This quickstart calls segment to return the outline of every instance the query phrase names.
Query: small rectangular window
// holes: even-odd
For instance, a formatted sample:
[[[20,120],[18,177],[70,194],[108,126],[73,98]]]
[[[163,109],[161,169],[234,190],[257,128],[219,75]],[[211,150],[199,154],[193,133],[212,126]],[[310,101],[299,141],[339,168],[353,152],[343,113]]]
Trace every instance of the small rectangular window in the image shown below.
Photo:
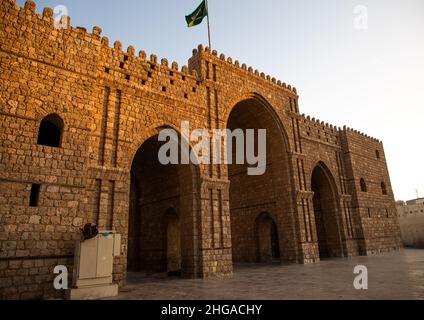
[[[38,207],[39,197],[40,189],[40,185],[36,184],[33,184],[31,188],[30,199],[29,207]]]

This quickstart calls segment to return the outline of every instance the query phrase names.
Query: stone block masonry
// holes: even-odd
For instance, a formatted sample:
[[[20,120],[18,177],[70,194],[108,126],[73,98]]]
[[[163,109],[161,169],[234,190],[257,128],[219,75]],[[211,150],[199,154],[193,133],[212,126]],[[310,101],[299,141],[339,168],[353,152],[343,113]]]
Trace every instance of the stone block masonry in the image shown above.
[[[247,66],[201,46],[194,50],[187,66],[182,67],[141,51],[137,56],[133,47],[123,51],[119,40],[111,47],[98,26],[91,33],[68,23],[66,29],[55,29],[51,8],[37,15],[34,1],[27,1],[24,7],[17,7],[14,0],[2,0],[0,6],[0,298],[21,299],[63,297],[64,293],[53,290],[53,267],[59,264],[67,265],[71,274],[75,241],[82,226],[89,221],[122,234],[122,255],[114,261],[114,280],[121,285],[125,284],[127,271],[144,272],[167,272],[189,278],[231,276],[234,262],[253,262],[312,263],[328,257],[344,257],[398,250],[401,246],[400,233],[384,150],[381,142],[348,128],[337,128],[300,114],[296,89]],[[157,161],[159,131],[164,128],[179,129],[181,121],[189,121],[192,128],[223,129],[267,129],[267,170],[263,176],[248,176],[244,165],[184,165],[162,166]]]

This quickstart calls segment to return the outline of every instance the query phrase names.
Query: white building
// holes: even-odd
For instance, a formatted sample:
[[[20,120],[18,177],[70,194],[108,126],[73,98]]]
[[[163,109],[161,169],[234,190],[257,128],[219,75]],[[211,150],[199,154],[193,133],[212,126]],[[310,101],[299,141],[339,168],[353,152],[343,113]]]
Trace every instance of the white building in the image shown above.
[[[402,235],[402,238],[405,246],[419,248],[424,248],[424,198],[418,198],[420,199],[411,200],[406,202],[400,201],[397,202],[397,208]]]
[[[417,214],[424,214],[424,198],[418,198],[420,199],[411,200],[406,202],[400,201],[397,202],[397,209],[399,217],[407,217],[408,215]]]

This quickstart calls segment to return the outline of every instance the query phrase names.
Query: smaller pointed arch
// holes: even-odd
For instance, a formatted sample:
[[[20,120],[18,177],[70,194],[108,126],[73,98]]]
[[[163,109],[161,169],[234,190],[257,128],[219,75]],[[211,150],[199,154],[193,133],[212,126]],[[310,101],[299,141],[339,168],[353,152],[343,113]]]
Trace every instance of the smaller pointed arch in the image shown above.
[[[277,225],[275,221],[269,213],[263,212],[257,217],[255,225],[257,246],[257,258],[258,262],[262,262],[269,263],[281,260],[281,254],[280,250],[278,229]]]
[[[343,245],[341,236],[341,232],[339,216],[339,208],[337,202],[337,189],[334,178],[325,163],[319,162],[314,169],[312,173],[311,184],[311,190],[314,192],[313,203],[316,231],[320,258],[340,257],[343,256]]]

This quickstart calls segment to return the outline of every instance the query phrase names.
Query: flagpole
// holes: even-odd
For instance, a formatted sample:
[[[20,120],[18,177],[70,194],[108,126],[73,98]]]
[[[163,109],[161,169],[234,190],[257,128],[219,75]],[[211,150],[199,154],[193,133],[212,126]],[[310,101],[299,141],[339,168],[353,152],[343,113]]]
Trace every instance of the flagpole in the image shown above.
[[[210,24],[209,13],[208,0],[204,0],[206,1],[207,14],[208,12],[207,16],[208,32],[209,47],[212,51],[211,43],[211,39]]]

